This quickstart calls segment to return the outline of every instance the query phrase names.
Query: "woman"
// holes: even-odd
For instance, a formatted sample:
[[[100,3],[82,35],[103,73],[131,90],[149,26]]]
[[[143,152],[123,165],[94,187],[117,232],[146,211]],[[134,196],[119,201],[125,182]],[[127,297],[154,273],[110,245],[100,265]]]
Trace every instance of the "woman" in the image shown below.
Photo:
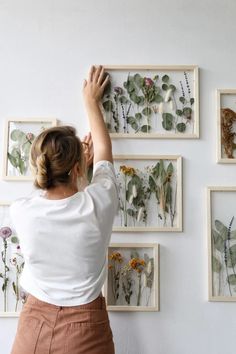
[[[83,189],[78,182],[84,179],[86,167],[86,158],[82,143],[76,136],[73,127],[54,127],[44,131],[35,140],[31,149],[31,166],[35,176],[35,186],[41,190],[40,194],[18,200],[11,206],[11,215],[16,230],[19,236],[25,260],[25,265],[20,284],[29,294],[20,316],[16,337],[11,354],[114,354],[114,345],[104,298],[101,294],[106,272],[106,250],[110,240],[114,216],[118,205],[118,199],[112,157],[111,141],[105,125],[99,105],[104,89],[109,80],[102,67],[92,67],[83,88],[84,100],[89,119],[91,134],[86,139],[86,145],[94,145],[94,170],[91,184]]]

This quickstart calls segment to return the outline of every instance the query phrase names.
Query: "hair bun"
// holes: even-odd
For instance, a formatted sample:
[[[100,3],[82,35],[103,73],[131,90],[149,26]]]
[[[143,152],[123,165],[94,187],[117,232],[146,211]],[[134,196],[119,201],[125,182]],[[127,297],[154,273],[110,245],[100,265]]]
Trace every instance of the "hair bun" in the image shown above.
[[[41,153],[37,158],[36,161],[36,165],[37,169],[36,178],[38,184],[40,188],[44,189],[48,188],[49,184],[48,175],[48,170],[47,165],[48,167],[48,162],[47,157],[45,153]]]

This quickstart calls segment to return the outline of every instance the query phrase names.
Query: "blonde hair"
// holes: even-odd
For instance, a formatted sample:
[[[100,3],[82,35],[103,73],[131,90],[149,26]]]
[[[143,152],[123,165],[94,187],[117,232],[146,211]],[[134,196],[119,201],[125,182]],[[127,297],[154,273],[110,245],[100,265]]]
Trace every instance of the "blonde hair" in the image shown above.
[[[38,188],[43,189],[49,189],[61,185],[70,183],[71,178],[70,173],[75,164],[78,163],[79,174],[83,177],[85,176],[85,158],[83,150],[83,146],[80,140],[76,135],[76,130],[70,126],[62,126],[58,127],[53,127],[45,130],[36,137],[32,145],[30,155],[30,166],[35,177],[34,185]]]

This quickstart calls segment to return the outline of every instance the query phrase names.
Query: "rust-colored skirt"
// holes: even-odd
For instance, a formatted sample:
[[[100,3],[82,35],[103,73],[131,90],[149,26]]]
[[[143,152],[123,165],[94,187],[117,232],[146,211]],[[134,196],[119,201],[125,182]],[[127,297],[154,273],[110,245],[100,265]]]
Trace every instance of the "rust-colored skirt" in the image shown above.
[[[20,316],[16,335],[11,354],[114,354],[114,344],[104,297],[100,296],[96,300],[84,305],[68,307],[61,307],[43,302],[30,295],[29,295]]]

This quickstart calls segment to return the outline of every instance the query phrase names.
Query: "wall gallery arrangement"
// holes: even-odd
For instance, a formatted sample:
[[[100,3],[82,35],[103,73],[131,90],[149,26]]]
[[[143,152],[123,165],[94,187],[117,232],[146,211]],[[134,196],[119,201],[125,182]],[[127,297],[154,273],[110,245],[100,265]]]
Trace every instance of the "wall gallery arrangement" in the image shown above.
[[[110,77],[110,85],[106,88],[102,101],[102,107],[106,124],[112,138],[126,138],[187,139],[199,138],[199,119],[198,66],[108,66],[104,68]],[[114,221],[113,232],[182,232],[182,157],[177,155],[116,155],[114,160],[119,196],[119,209]],[[104,289],[108,307],[112,311],[159,311],[159,243],[116,243],[109,246],[108,253],[108,274]],[[208,205],[209,301],[236,301],[236,224],[233,213],[236,195],[236,187],[208,187]],[[1,284],[0,305],[0,316],[18,316],[24,302],[25,295],[19,284],[19,279],[24,267],[24,261],[18,239],[11,225],[9,214],[9,203],[0,204],[0,280]],[[3,179],[9,181],[32,181],[29,165],[30,148],[35,137],[43,130],[57,124],[57,119],[31,118],[7,120],[6,124],[3,163]],[[217,163],[236,163],[236,89],[219,89],[217,93],[217,108],[218,144]]]

